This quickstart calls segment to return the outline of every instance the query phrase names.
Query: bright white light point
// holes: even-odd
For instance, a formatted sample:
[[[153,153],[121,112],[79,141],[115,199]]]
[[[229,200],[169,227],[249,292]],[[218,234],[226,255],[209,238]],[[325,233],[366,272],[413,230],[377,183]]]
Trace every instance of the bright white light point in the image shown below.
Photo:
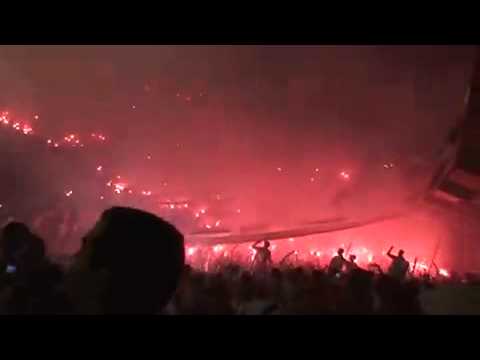
[[[0,208],[4,207],[3,206],[3,204],[0,204]]]
[[[312,176],[310,179],[311,182],[314,182],[315,180]]]
[[[215,226],[218,227],[221,223],[221,222],[219,219],[217,222],[216,220]]]
[[[184,208],[188,208],[188,204],[184,204]]]
[[[36,120],[40,119],[39,118],[39,115],[35,115],[34,118]]]
[[[289,242],[293,242],[296,240],[293,238],[289,238],[288,240]]]
[[[69,190],[71,191],[68,191],[64,194],[68,197],[70,197],[73,193],[73,191]]]
[[[316,167],[315,172],[319,172],[319,168],[317,168]]]
[[[132,109],[136,109],[136,106],[134,105],[132,105]]]
[[[98,166],[97,169],[97,171],[102,171],[103,167],[102,166]]]
[[[448,271],[444,269],[440,269],[439,272],[439,274],[445,277],[449,277],[449,275]]]
[[[205,209],[201,209],[200,211],[203,215],[204,213],[205,215],[206,211]]]
[[[277,171],[280,172],[282,171],[282,168],[281,167],[277,167]]]

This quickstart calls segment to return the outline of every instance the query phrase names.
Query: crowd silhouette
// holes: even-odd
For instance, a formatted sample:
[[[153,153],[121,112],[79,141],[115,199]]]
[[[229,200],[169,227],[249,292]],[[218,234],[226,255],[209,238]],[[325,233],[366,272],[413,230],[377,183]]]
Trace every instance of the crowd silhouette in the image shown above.
[[[22,223],[11,222],[3,227],[0,240],[0,314],[152,314],[175,315],[254,315],[367,314],[423,314],[438,305],[438,300],[432,295],[435,289],[451,286],[476,287],[475,279],[468,280],[457,278],[436,280],[430,276],[415,278],[409,274],[409,264],[403,257],[403,249],[395,255],[387,251],[393,262],[386,273],[374,264],[363,270],[356,264],[354,254],[344,258],[344,250],[340,248],[326,269],[304,266],[285,266],[282,262],[273,264],[268,241],[261,247],[258,242],[253,245],[257,252],[250,269],[227,261],[207,272],[195,269],[185,263],[184,236],[171,224],[152,214],[134,208],[114,207],[104,211],[94,226],[83,238],[81,249],[67,268],[55,263],[46,256],[45,242]]]

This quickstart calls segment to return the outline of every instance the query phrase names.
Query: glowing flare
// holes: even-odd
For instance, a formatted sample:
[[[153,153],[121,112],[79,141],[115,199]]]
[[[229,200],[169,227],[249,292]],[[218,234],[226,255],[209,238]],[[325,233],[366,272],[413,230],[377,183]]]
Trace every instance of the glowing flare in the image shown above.
[[[213,247],[213,251],[216,253],[217,253],[223,250],[225,248],[221,245],[216,245]]]

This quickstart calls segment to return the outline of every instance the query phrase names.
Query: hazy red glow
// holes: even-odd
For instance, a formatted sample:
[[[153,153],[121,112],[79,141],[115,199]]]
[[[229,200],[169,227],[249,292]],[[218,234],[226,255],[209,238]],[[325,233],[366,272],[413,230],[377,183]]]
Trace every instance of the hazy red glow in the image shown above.
[[[187,233],[194,223],[196,230],[280,229],[334,217],[366,218],[406,207],[411,197],[424,189],[435,166],[433,155],[461,111],[472,60],[470,47],[270,47],[166,47],[106,48],[26,50],[2,47],[0,51],[0,74],[5,74],[5,88],[11,89],[0,104],[11,111],[0,116],[1,128],[13,134],[41,142],[56,155],[55,159],[45,155],[41,161],[11,161],[41,183],[29,197],[42,192],[56,193],[92,215],[81,215],[83,226],[87,228],[104,207],[116,204],[138,206],[166,217]],[[436,243],[441,240],[438,263],[449,264],[448,225],[427,211],[420,210],[410,218],[322,236],[276,242],[275,256],[279,257],[293,249],[319,259],[328,258],[337,246],[350,244],[361,262],[378,256],[391,245],[405,250],[411,260],[417,257],[428,264]],[[33,153],[25,143],[20,143],[26,153]],[[0,192],[0,203],[7,205]],[[92,205],[93,198],[102,204]]]

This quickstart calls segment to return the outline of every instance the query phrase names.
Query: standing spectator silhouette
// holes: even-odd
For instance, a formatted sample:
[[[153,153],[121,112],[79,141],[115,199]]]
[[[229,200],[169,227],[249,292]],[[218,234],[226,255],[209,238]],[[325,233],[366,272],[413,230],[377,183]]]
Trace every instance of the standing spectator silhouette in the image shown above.
[[[398,280],[402,280],[406,277],[409,267],[409,262],[403,257],[404,251],[400,249],[397,256],[391,254],[393,246],[388,250],[387,255],[393,260],[388,270],[388,274],[394,278]]]
[[[343,256],[344,252],[344,248],[339,248],[337,251],[337,255],[332,258],[329,265],[328,270],[328,274],[331,276],[335,276],[341,273],[347,261]]]
[[[12,222],[2,230],[0,246],[2,268],[0,294],[1,292],[0,311],[7,314],[41,314],[66,313],[72,311],[63,288],[63,274],[60,268],[49,261],[45,256],[45,248],[43,240],[31,232],[27,226],[21,223]]]
[[[114,207],[103,212],[93,229],[86,235],[82,247],[69,276],[69,292],[78,312],[84,313],[123,314],[150,314],[159,313],[173,295],[179,282],[184,266],[185,257],[183,236],[174,226],[154,215],[137,209],[120,207]]]
[[[256,251],[255,256],[253,262],[253,266],[254,270],[265,271],[268,267],[272,265],[272,260],[269,241],[264,241],[264,247],[257,245],[263,240],[259,240],[252,245],[252,248]]]

